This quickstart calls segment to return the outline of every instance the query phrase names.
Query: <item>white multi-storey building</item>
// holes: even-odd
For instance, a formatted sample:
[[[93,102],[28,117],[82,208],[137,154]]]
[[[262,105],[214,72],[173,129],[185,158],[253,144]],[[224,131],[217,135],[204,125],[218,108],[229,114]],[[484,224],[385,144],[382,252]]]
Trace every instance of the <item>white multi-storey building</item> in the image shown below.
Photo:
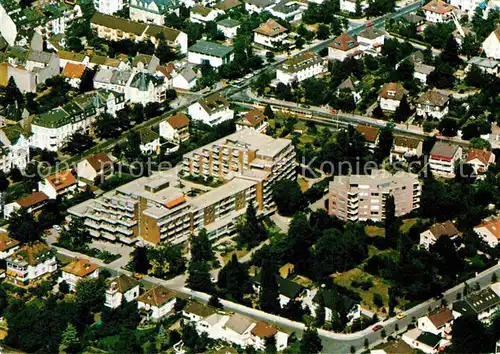
[[[451,178],[455,177],[455,165],[461,160],[462,156],[462,147],[448,143],[437,141],[431,151],[429,156],[429,160],[430,168],[432,172],[442,176]]]
[[[432,0],[422,7],[423,12],[424,11],[427,22],[438,23],[447,22],[452,20],[453,12],[456,9],[451,5],[442,0]]]
[[[420,96],[417,101],[417,115],[427,118],[435,118],[440,120],[448,113],[449,109],[449,95],[441,91],[435,90],[429,90]]]
[[[403,98],[408,92],[401,84],[397,83],[388,83],[383,86],[379,92],[378,98],[380,105],[381,109],[394,112],[399,106]]]
[[[140,283],[135,279],[124,274],[117,277],[112,279],[108,282],[106,291],[105,296],[105,306],[112,308],[116,308],[120,306],[124,301],[129,302],[133,301],[139,296],[140,290]]]
[[[0,148],[0,170],[8,174],[14,167],[23,170],[30,160],[29,151],[29,140],[30,134],[23,129],[20,125],[17,124],[13,125],[8,125],[1,129],[0,130],[0,142],[2,145]]]
[[[340,10],[346,12],[352,13],[356,13],[356,0],[340,0]],[[369,5],[367,1],[365,0],[361,0],[360,3],[360,8],[362,13],[367,9]]]
[[[324,73],[328,71],[328,61],[319,56],[313,52],[305,52],[289,59],[279,66],[276,72],[276,79],[280,82],[286,85],[290,84],[293,82],[299,82],[304,80]]]
[[[56,253],[45,244],[38,241],[30,245],[25,245],[18,250],[6,259],[7,267],[6,273],[8,281],[16,285],[26,286],[37,280],[46,274],[55,272],[57,269]]]
[[[152,23],[163,26],[165,22],[165,14],[173,12],[179,15],[179,2],[174,0],[130,0],[130,20],[137,21],[147,23]]]
[[[172,311],[176,302],[177,294],[161,285],[158,285],[153,288],[137,298],[138,309],[146,313],[146,319],[149,321],[158,321]]]
[[[98,12],[109,15],[112,15],[117,12],[122,10],[124,6],[124,1],[122,0],[94,0],[94,7],[96,10]]]

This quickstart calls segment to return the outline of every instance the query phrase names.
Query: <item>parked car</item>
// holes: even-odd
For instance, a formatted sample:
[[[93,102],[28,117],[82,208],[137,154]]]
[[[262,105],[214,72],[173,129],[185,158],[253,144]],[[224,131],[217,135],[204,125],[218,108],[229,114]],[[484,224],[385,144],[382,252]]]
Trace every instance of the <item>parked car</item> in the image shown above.
[[[401,313],[398,313],[396,317],[398,318],[396,319],[403,319],[408,315],[404,312],[399,312]]]
[[[373,327],[372,328],[373,331],[376,332],[382,329],[383,327],[382,325],[378,324]]]

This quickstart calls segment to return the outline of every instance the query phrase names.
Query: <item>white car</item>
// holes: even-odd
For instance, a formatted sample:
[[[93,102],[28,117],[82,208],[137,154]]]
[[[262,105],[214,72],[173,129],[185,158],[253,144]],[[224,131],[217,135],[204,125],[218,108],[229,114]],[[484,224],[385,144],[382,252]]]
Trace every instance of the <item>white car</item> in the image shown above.
[[[53,225],[53,229],[59,232],[63,230],[62,229],[61,226],[57,225]]]

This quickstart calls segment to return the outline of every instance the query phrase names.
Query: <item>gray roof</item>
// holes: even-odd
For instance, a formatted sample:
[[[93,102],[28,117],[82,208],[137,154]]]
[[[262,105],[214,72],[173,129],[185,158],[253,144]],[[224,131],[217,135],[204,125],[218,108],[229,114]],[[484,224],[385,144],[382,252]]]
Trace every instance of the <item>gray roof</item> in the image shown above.
[[[480,66],[478,67],[490,68],[492,69],[498,66],[498,61],[493,59],[477,57],[473,57],[466,63],[470,64]]]
[[[385,33],[384,31],[373,26],[367,28],[366,29],[358,34],[358,37],[361,37],[371,39],[375,39],[381,36],[385,35]]]
[[[218,25],[229,28],[233,28],[241,25],[242,24],[238,21],[233,19],[227,18],[228,19],[224,19],[217,22]]]
[[[300,8],[300,6],[297,2],[287,0],[283,0],[278,3],[273,7],[272,11],[277,12],[283,13],[284,14],[288,14],[292,13],[296,11]]]
[[[475,292],[471,294],[459,301],[456,301],[453,305],[453,311],[459,312],[463,315],[477,315],[491,308],[500,306],[500,297],[489,287],[482,290]]]
[[[28,55],[27,60],[42,63],[47,64],[50,62],[54,55],[53,53],[41,52],[42,51],[31,50]]]
[[[239,314],[235,314],[230,317],[230,319],[226,322],[225,327],[226,327],[230,329],[239,334],[243,334],[253,323],[253,321],[249,318]]]
[[[434,71],[436,67],[428,65],[421,63],[417,62],[415,63],[414,64],[414,71],[418,73],[421,73],[427,75]]]
[[[222,58],[226,57],[233,52],[233,47],[229,46],[225,46],[217,43],[203,40],[200,40],[189,48],[189,51],[213,56]]]
[[[437,346],[440,342],[441,341],[441,337],[435,334],[428,332],[423,332],[417,337],[417,341],[418,341],[427,345],[433,348]]]
[[[190,68],[184,68],[180,73],[186,80],[186,81],[190,82],[197,78],[197,76],[195,72]]]
[[[273,4],[275,2],[272,0],[246,0],[245,2],[258,7],[264,8],[269,6]]]
[[[442,157],[452,158],[455,154],[458,148],[458,146],[447,143],[437,141],[434,145],[430,153],[431,156],[434,155]]]

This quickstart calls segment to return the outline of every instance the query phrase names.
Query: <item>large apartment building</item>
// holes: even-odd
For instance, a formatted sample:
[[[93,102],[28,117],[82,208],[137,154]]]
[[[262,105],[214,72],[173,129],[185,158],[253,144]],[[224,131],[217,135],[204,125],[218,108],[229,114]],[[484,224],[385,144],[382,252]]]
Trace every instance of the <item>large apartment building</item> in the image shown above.
[[[419,207],[420,203],[421,185],[416,174],[412,174],[405,172],[398,172],[394,175],[384,170],[374,170],[371,175],[336,176],[330,184],[329,191],[329,214],[337,217],[342,220],[359,221],[371,220],[377,222],[382,221],[385,217],[385,201],[390,194],[394,197],[396,216],[404,215]]]
[[[205,227],[210,238],[217,238],[230,233],[234,230],[236,220],[245,213],[247,206],[253,203],[260,212],[272,208],[271,193],[271,186],[274,181],[284,178],[295,178],[294,158],[295,154],[291,140],[277,139],[248,130],[234,134],[185,155],[182,174],[191,176],[218,177],[223,183],[219,186],[211,187],[191,182],[189,178],[181,179],[175,170],[159,172],[149,177],[142,177],[105,194],[97,199],[87,201],[69,209],[70,215],[82,218],[92,236],[132,244],[138,241],[142,241],[156,245],[161,242],[182,243],[188,239],[189,235]],[[203,170],[204,157],[213,154],[210,160],[210,170]],[[196,172],[195,163],[202,165],[202,174]],[[215,170],[215,160],[225,174]],[[215,150],[217,146],[221,153],[216,156]],[[233,162],[239,162],[239,167],[233,167]]]

